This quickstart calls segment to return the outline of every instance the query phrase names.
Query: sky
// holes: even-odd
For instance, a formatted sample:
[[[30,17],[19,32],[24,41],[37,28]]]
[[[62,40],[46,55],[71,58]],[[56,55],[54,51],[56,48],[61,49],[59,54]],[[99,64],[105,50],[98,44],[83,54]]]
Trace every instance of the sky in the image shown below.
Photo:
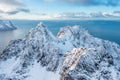
[[[60,20],[63,19],[67,20],[66,19],[70,20],[71,19],[120,19],[120,0],[0,0],[0,19],[12,19],[25,20],[23,19],[32,20],[47,20],[56,19]]]

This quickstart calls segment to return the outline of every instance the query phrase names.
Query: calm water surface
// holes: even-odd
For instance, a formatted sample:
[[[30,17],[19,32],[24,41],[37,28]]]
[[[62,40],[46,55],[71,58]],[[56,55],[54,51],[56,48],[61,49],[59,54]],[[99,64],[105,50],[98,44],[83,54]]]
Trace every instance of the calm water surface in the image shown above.
[[[18,28],[17,30],[4,32],[0,32],[0,49],[2,52],[2,50],[7,44],[8,46],[8,42],[11,40],[23,38],[28,32],[30,29],[36,27],[36,26],[39,22],[43,22],[48,28],[48,29],[52,31],[54,35],[56,35],[60,28],[65,26],[72,25],[70,26],[77,25],[78,25],[82,27],[87,29],[91,34],[97,37],[108,40],[113,41],[119,44],[120,44],[120,20],[56,20],[58,21],[52,20],[49,21],[45,20],[42,21],[38,20],[14,20],[12,21],[14,25]]]

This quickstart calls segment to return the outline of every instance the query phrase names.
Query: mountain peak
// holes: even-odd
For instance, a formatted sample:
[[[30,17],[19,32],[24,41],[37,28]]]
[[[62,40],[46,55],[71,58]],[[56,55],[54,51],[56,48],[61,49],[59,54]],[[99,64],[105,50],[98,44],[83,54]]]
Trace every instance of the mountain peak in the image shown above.
[[[16,28],[11,21],[7,20],[0,20],[0,31],[7,31],[16,29]]]
[[[120,46],[115,43],[97,38],[91,35],[84,29],[77,26],[70,27],[70,26],[62,28],[58,34],[58,38],[57,38],[41,23],[39,23],[37,27],[31,30],[28,35],[25,39],[16,40],[11,42],[5,49],[2,54],[2,60],[0,57],[0,79],[3,80],[51,80],[55,80],[59,79],[60,74],[60,69],[65,66],[66,67],[70,66],[68,71],[67,72],[67,77],[69,74],[69,78],[73,80],[120,80],[120,52]],[[66,75],[64,75],[62,80],[66,80]],[[89,50],[89,48],[92,49],[96,48],[94,52],[94,50]],[[86,49],[88,50],[86,53]],[[64,64],[61,63],[63,62]]]
[[[44,41],[55,40],[56,39],[55,36],[50,32],[52,31],[49,31],[45,25],[41,22],[36,26],[36,28],[30,30],[30,31],[27,37],[28,37],[28,40],[32,40],[30,39],[36,40],[40,40]]]
[[[88,34],[89,35],[88,31],[83,28],[76,25],[77,26],[69,26],[61,28],[59,32],[58,33],[57,37],[60,38],[66,37],[67,36],[71,37],[72,36],[79,35],[83,35]]]
[[[37,26],[37,28],[44,27],[46,26],[42,23],[44,22],[39,22]]]

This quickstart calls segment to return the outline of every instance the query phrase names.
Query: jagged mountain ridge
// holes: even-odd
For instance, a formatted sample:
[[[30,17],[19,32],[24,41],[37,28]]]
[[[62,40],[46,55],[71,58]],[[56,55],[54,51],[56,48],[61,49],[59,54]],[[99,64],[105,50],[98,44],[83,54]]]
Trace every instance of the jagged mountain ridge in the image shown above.
[[[6,31],[13,30],[17,29],[13,24],[11,21],[5,20],[0,20],[0,31]]]
[[[39,23],[37,27],[31,30],[30,31],[28,35],[23,39],[12,41],[10,43],[6,48],[1,55],[0,62],[0,79],[3,80],[52,80],[59,80],[60,73],[59,75],[59,73],[63,65],[62,63],[65,57],[63,57],[72,52],[74,54],[73,48],[85,47],[86,48],[96,48],[96,51],[92,50],[88,51],[80,58],[79,62],[76,67],[72,70],[70,70],[68,74],[71,76],[71,80],[119,80],[120,78],[120,64],[119,66],[120,60],[120,46],[115,43],[108,41],[96,38],[89,34],[87,30],[84,29],[77,26],[70,27],[70,26],[62,28],[58,33],[57,37],[56,37],[41,23]],[[117,75],[113,75],[113,73],[115,74]]]

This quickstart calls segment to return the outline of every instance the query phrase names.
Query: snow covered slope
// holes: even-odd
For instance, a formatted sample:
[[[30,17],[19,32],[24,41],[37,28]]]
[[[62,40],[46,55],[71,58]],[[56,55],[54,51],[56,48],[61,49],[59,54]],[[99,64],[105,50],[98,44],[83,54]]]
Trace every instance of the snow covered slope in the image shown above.
[[[64,80],[66,77],[63,75],[61,75],[62,70],[63,66],[69,67],[69,61],[67,60],[71,60],[70,62],[74,63],[76,64],[71,65],[69,70],[67,71],[67,75],[69,75],[69,80],[120,80],[120,46],[115,43],[97,38],[96,38],[89,34],[87,30],[84,29],[77,26],[70,27],[70,26],[62,28],[58,33],[57,37],[56,37],[41,23],[39,23],[37,27],[33,29],[31,29],[27,36],[23,39],[15,40],[10,42],[9,44],[0,56],[0,80],[61,80],[59,79]],[[80,51],[84,48],[81,47],[84,47],[88,51]],[[95,50],[90,49],[89,51],[88,49],[90,48],[95,48]],[[78,55],[78,59],[76,56],[73,55]]]
[[[0,20],[0,31],[4,31],[13,30],[17,28],[11,23],[13,22],[6,20],[5,20]]]

